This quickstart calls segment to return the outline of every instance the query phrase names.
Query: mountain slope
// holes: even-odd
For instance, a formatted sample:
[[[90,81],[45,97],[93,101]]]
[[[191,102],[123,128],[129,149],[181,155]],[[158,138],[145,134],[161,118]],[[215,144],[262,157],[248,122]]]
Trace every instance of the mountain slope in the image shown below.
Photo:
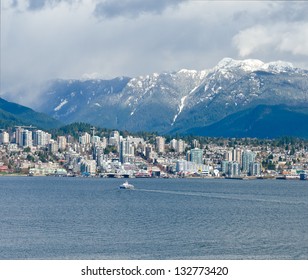
[[[61,126],[61,122],[50,117],[42,113],[38,113],[29,108],[15,103],[9,102],[1,98],[0,99],[0,123],[1,127],[4,127],[18,125],[31,125],[47,129]]]
[[[267,63],[257,60],[250,59],[241,61],[227,58],[219,62],[214,68],[202,71],[186,70],[141,76],[133,78],[121,77],[111,80],[88,80],[84,81],[74,80],[60,80],[51,82],[45,93],[42,104],[36,109],[66,123],[75,122],[86,122],[103,127],[117,129],[135,131],[156,131],[160,133],[186,133],[193,130],[198,131],[200,127],[207,127],[218,122],[235,113],[253,109],[260,105],[272,106],[285,105],[292,109],[284,113],[297,112],[297,107],[308,108],[308,71],[294,67],[289,63],[280,61]]]
[[[273,138],[290,135],[300,137],[308,138],[308,107],[301,107],[293,108],[289,106],[283,105],[267,106],[269,105],[258,105],[258,106],[232,114],[221,120],[209,126],[193,128],[186,131],[187,134],[203,135],[217,137],[250,137],[269,138]]]
[[[223,119],[229,115],[246,109],[253,108],[259,105],[278,105],[282,104],[295,106],[301,106],[308,103],[308,72],[300,69],[292,68],[290,64],[279,62],[265,64],[257,60],[236,61],[228,59],[224,59],[215,68],[210,71],[206,78],[196,91],[187,99],[186,105],[178,119],[178,123],[175,124],[173,131],[181,132],[192,126],[197,127],[206,126]]]
[[[125,129],[134,131],[139,130],[154,130],[161,131],[168,130],[180,108],[180,100],[199,84],[204,76],[204,72],[183,70],[173,73],[163,73],[159,74],[155,73],[150,75],[133,78],[122,77],[111,80],[90,80],[86,81],[72,80],[67,81],[63,80],[54,81],[49,87],[45,94],[44,102],[37,110],[46,112],[53,117],[68,123],[79,121],[85,121],[102,127],[111,128]]]

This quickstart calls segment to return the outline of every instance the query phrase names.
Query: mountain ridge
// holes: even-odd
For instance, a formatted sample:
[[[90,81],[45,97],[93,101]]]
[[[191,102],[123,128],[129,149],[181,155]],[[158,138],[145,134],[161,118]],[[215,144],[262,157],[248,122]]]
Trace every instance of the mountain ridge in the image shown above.
[[[102,127],[132,131],[156,131],[161,134],[176,133],[186,134],[190,131],[199,131],[203,127],[208,127],[232,115],[245,110],[251,111],[259,105],[274,106],[287,105],[289,109],[285,113],[291,112],[297,113],[297,108],[301,106],[304,116],[308,111],[308,70],[296,68],[290,63],[281,61],[265,63],[257,59],[235,60],[231,58],[224,58],[213,68],[200,71],[183,69],[173,72],[154,73],[149,75],[134,77],[119,77],[109,80],[95,79],[85,80],[53,80],[43,94],[42,103],[36,109],[66,123],[79,122],[87,122]]]
[[[6,100],[0,97],[0,123],[1,127],[6,127],[18,125],[29,125],[36,126],[40,128],[45,128],[45,129],[58,127],[63,124],[59,121],[54,119],[42,113],[36,112],[30,108],[21,105],[16,103],[6,101]]]
[[[229,115],[225,118],[211,125],[204,127],[194,128],[185,132],[188,134],[203,136],[220,137],[233,137],[237,138],[244,137],[275,138],[292,135],[298,137],[308,138],[308,118],[307,107],[302,107],[292,108],[286,105],[259,105],[255,107],[237,112],[233,114]],[[304,108],[305,113],[301,112]]]

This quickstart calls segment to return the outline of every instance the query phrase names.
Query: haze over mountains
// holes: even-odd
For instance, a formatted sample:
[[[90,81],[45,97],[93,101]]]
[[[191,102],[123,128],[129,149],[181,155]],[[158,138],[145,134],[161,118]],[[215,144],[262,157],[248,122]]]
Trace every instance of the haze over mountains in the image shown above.
[[[177,72],[156,73],[149,75],[132,78],[126,77],[120,77],[110,80],[56,80],[49,83],[47,89],[41,96],[41,104],[35,109],[65,123],[71,123],[77,121],[86,122],[102,127],[132,131],[156,131],[162,134],[169,133],[191,134],[213,136],[248,137],[275,137],[289,135],[304,137],[308,137],[308,71],[303,69],[295,68],[289,63],[280,61],[268,63],[251,59],[242,61],[225,58],[218,63],[216,67],[204,71],[188,70],[183,69]]]

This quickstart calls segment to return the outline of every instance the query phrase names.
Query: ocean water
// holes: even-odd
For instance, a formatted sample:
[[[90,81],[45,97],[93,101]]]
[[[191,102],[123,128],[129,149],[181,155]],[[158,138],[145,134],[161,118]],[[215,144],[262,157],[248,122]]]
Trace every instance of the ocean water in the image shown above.
[[[142,259],[259,259],[308,259],[308,181],[261,180],[187,179],[130,179],[129,182],[135,185],[136,190],[119,190],[118,186],[125,181],[120,179],[35,177],[0,177],[0,259]]]

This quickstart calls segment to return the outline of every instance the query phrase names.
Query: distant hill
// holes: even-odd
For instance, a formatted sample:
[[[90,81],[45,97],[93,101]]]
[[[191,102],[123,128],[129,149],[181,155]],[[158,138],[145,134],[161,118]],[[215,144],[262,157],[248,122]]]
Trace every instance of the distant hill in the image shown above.
[[[9,102],[1,98],[0,99],[0,128],[5,128],[10,126],[19,125],[32,125],[43,129],[47,129],[59,127],[63,124],[59,121],[54,119],[42,113],[35,112],[35,111],[29,108],[15,103]]]
[[[233,114],[209,126],[199,127],[188,130],[187,133],[195,135],[219,137],[248,137],[269,138],[273,138],[290,135],[300,137],[308,138],[308,107],[289,107],[285,105],[268,106],[266,105],[259,105],[254,108],[250,108]]]

